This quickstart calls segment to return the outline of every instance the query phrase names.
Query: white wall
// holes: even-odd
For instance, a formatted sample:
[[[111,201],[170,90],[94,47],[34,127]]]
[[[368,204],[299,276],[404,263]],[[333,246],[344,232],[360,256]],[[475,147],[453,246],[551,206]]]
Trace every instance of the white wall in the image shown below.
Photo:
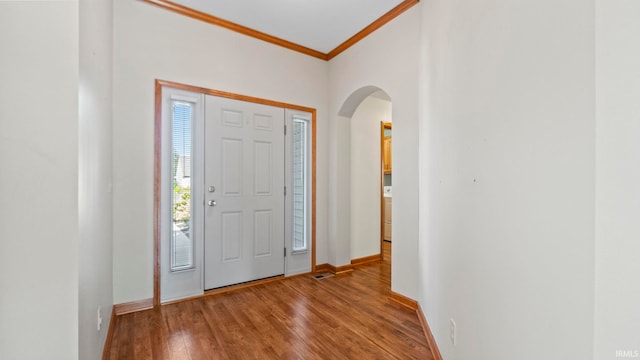
[[[113,301],[112,212],[111,182],[112,170],[112,83],[113,27],[112,2],[108,0],[80,0],[79,6],[80,28],[79,139],[79,176],[78,180],[79,234],[79,359],[100,359],[109,325]],[[97,310],[100,305],[103,322],[101,330],[97,331]]]
[[[616,351],[633,351],[640,354],[640,282],[638,278],[640,267],[638,256],[640,252],[640,224],[637,218],[640,213],[640,104],[640,42],[640,28],[637,23],[640,18],[640,2],[632,0],[597,0],[596,5],[596,52],[597,96],[596,214],[595,313],[595,341],[594,360],[616,359]]]
[[[328,131],[327,114],[328,63],[279,47],[137,1],[117,0],[115,4],[114,63],[113,186],[114,226],[114,303],[120,303],[150,298],[153,294],[153,163],[154,79],[161,79],[317,108],[317,263],[327,262],[327,180],[328,173],[327,142]]]
[[[330,158],[333,167],[329,181],[330,196],[329,203],[329,262],[338,266],[348,264],[350,260],[350,222],[346,222],[350,214],[350,181],[345,163],[350,159],[348,141],[340,141],[341,127],[348,126],[348,118],[338,115],[343,105],[353,92],[367,86],[374,86],[383,90],[390,96],[393,104],[392,115],[394,122],[394,140],[393,163],[394,170],[393,211],[394,215],[392,265],[392,290],[413,298],[417,297],[417,278],[418,200],[416,195],[418,191],[418,71],[420,23],[420,4],[418,4],[357,44],[330,61]]]
[[[381,121],[391,122],[392,102],[369,96],[359,105],[350,120],[351,134],[350,144],[351,148],[351,244],[350,249],[351,259],[366,257],[380,253],[380,196],[381,186],[380,182],[381,162],[380,133]]]
[[[44,359],[65,360],[78,358],[78,89],[78,5],[76,1],[51,1],[47,2],[0,2],[0,101],[0,355],[0,359]]]
[[[420,301],[445,359],[592,359],[594,271],[595,127],[594,3],[580,0],[498,1],[427,0],[423,2],[423,54],[421,74],[420,181]],[[449,341],[449,318],[457,322],[457,343],[455,347]]]

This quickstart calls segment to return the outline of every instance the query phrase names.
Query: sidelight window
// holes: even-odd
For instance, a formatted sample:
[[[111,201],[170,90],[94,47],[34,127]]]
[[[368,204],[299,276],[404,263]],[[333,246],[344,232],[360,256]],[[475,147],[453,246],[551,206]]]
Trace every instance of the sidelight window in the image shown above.
[[[171,246],[171,271],[176,271],[194,268],[194,240],[192,234],[192,219],[191,215],[192,203],[192,141],[192,132],[194,117],[194,103],[172,100],[171,108],[172,112],[171,136],[172,146],[172,157],[171,161],[172,181],[171,199],[172,223]]]
[[[292,232],[293,252],[301,252],[309,250],[309,215],[310,199],[309,158],[310,149],[309,132],[309,121],[301,118],[294,118],[293,123],[292,140],[293,144],[292,165],[292,194],[293,200],[292,217],[293,215],[292,223],[293,227]]]

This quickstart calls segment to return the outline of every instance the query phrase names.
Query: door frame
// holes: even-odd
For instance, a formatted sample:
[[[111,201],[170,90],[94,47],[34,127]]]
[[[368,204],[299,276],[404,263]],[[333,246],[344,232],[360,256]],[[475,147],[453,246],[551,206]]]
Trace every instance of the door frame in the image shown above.
[[[392,122],[387,122],[381,121],[380,124],[380,257],[383,261],[384,253],[384,190],[384,137],[385,129],[392,130]]]
[[[154,130],[154,183],[153,226],[154,250],[153,308],[160,307],[160,283],[161,265],[160,252],[161,230],[161,211],[160,207],[161,191],[164,184],[162,177],[162,107],[162,88],[166,87],[226,98],[302,111],[311,113],[311,168],[312,172],[311,185],[311,272],[315,272],[316,268],[316,109],[287,103],[238,94],[195,86],[165,80],[155,79],[155,107]]]

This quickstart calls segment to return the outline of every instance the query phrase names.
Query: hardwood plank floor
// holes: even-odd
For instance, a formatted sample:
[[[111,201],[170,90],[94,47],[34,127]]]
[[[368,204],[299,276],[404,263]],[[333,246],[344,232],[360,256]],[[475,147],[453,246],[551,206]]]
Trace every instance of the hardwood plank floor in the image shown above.
[[[119,316],[116,322],[109,359],[194,359],[433,359],[416,313],[388,299],[390,287],[390,257],[386,255],[383,261],[357,266],[353,272],[319,280],[306,276],[295,277],[226,293],[214,295],[163,306],[159,309],[150,310]]]

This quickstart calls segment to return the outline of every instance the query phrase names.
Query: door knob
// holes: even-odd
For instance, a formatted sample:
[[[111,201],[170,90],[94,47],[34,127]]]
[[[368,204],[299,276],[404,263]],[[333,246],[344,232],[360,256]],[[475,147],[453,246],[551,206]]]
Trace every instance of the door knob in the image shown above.
[[[214,200],[209,200],[208,203],[208,205],[213,207],[217,205],[216,201]]]

